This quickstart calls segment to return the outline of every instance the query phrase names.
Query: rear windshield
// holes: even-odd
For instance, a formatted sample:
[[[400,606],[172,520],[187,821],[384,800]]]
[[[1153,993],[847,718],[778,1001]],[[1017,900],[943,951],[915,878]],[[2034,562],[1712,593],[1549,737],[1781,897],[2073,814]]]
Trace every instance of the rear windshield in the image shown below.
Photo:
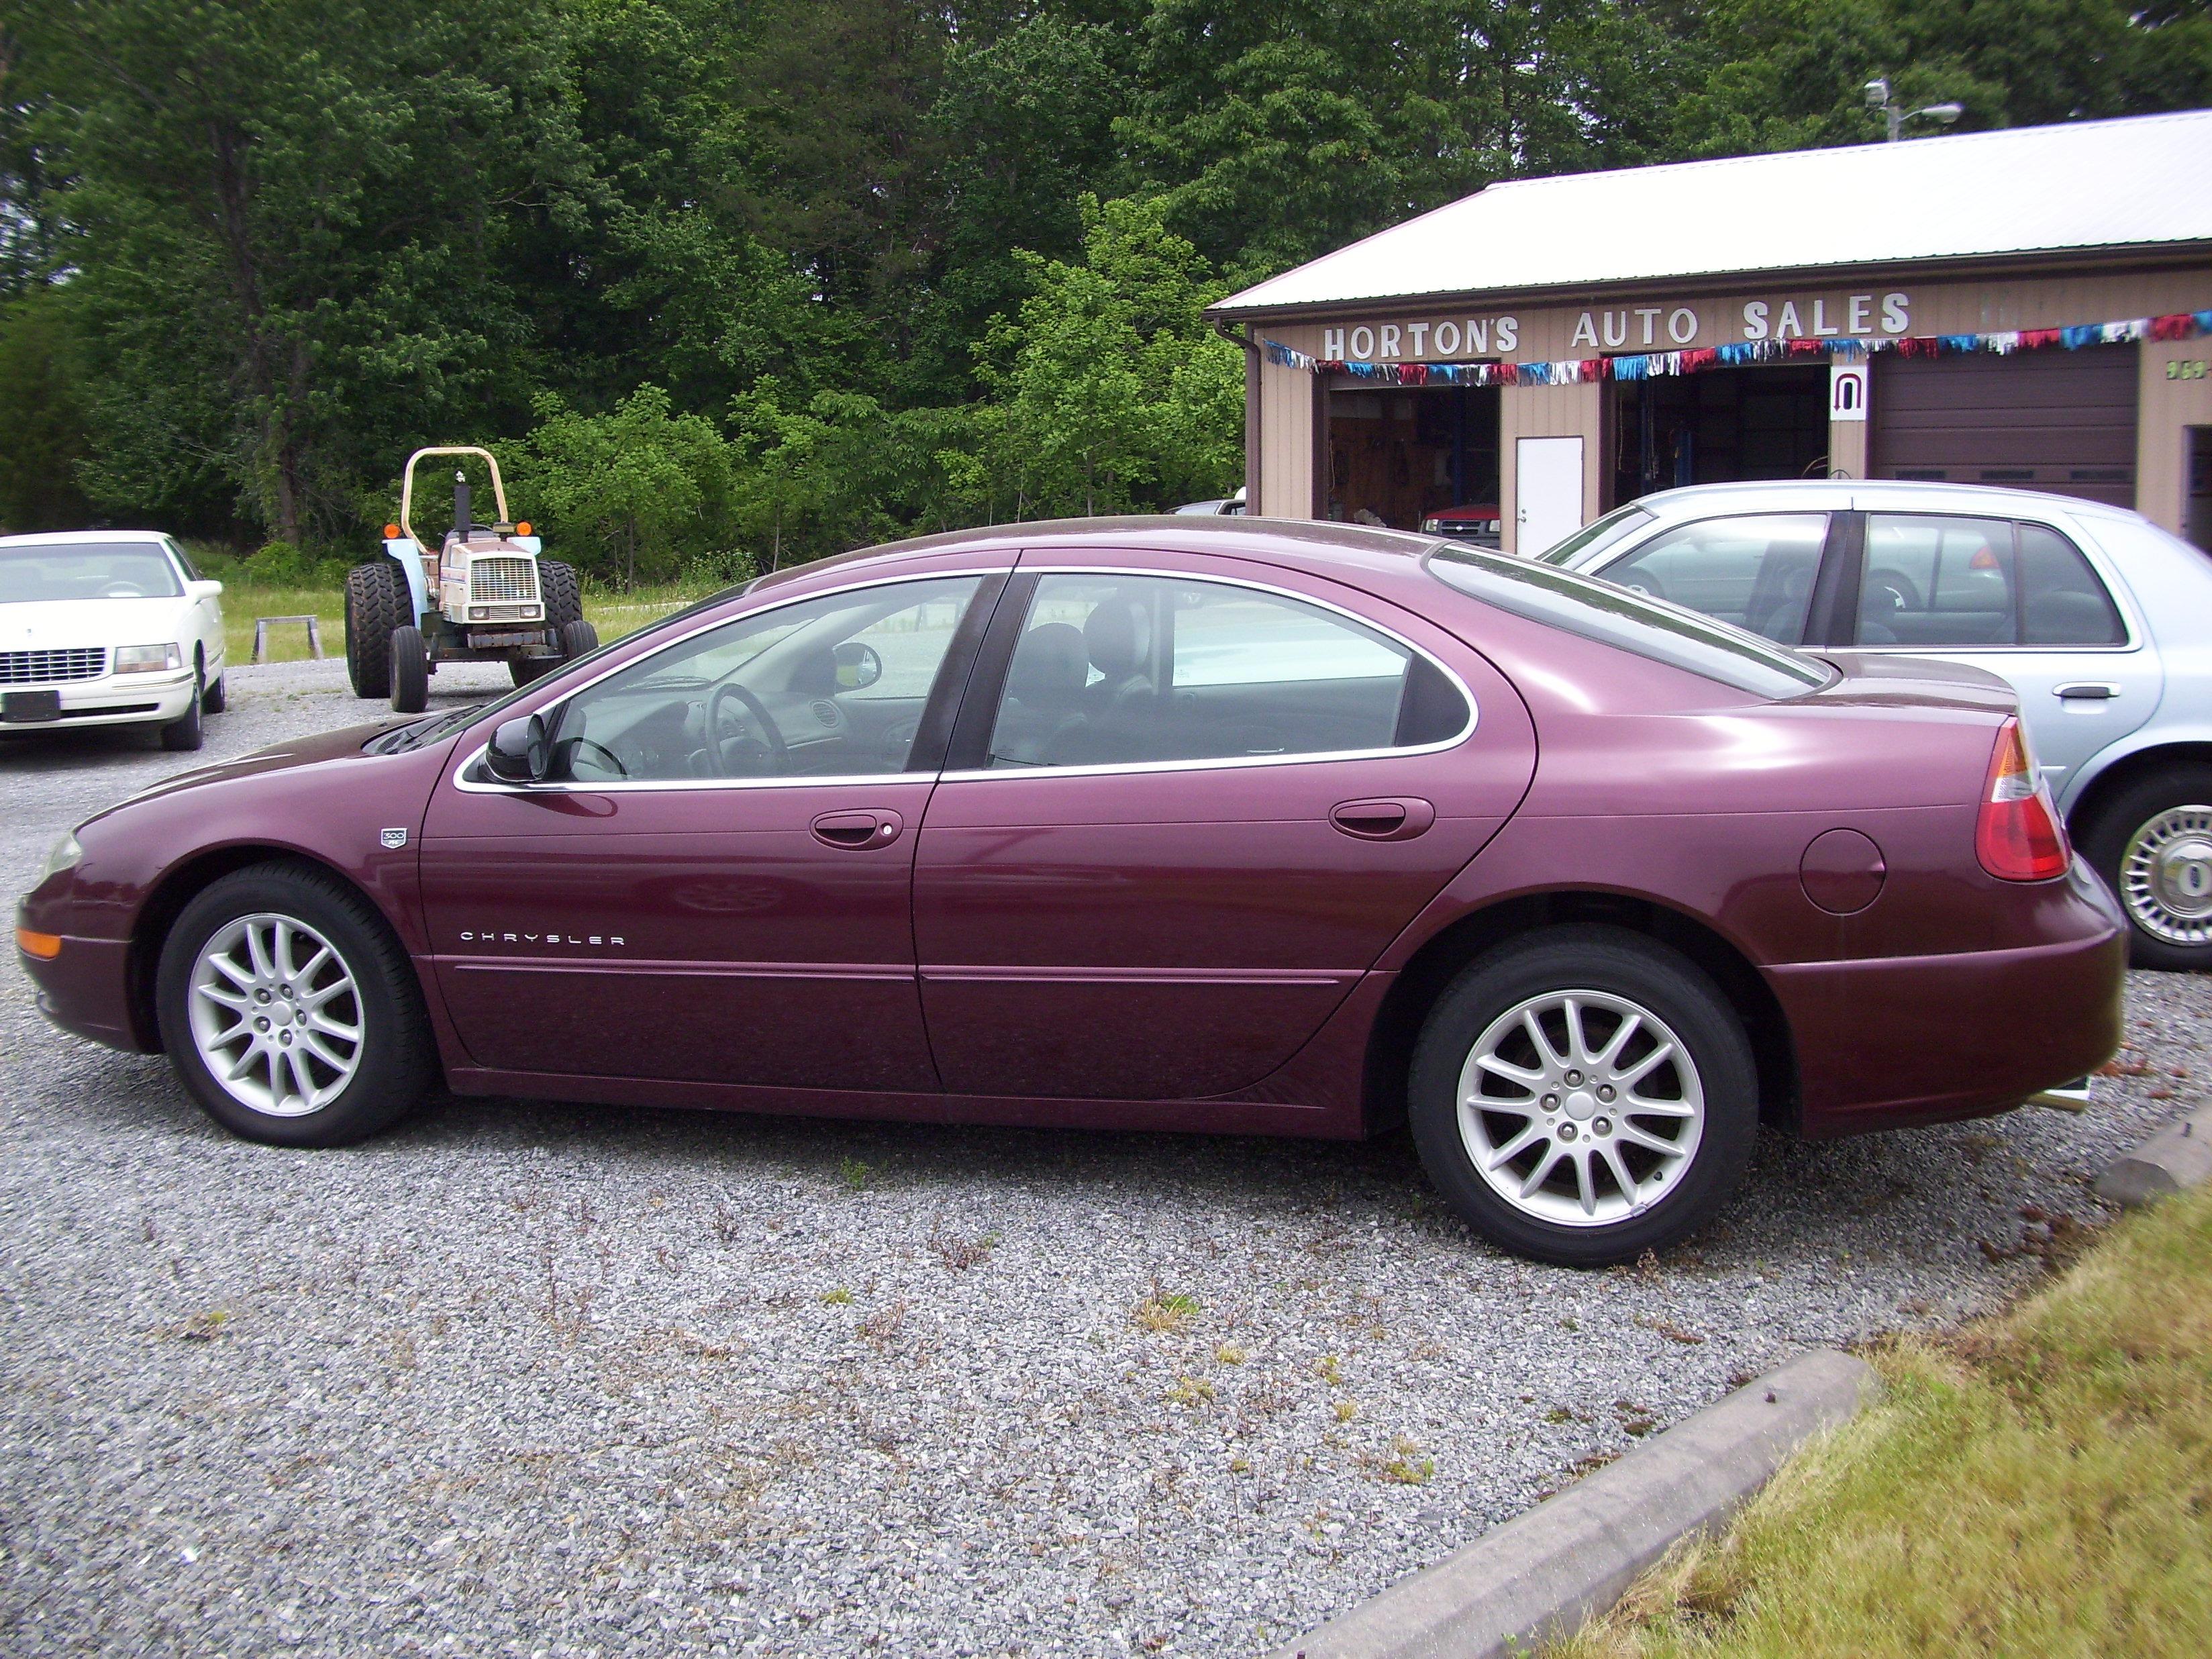
[[[174,568],[160,543],[97,543],[18,544],[0,548],[0,604],[85,599],[177,597],[183,591]]]
[[[1771,700],[1790,697],[1826,684],[1835,677],[1832,670],[1814,659],[1699,615],[1577,574],[1462,545],[1440,543],[1427,557],[1431,573],[1456,589],[1504,611]]]

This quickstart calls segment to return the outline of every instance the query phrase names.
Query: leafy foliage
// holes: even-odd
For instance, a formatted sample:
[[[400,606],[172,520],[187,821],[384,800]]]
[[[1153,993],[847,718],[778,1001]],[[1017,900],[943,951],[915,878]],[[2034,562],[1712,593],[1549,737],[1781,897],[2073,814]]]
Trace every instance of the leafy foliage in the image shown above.
[[[2092,0],[15,0],[0,27],[0,518],[9,529],[135,520],[249,548],[280,541],[312,562],[352,557],[391,512],[398,465],[412,447],[474,434],[501,448],[562,555],[625,581],[713,556],[786,563],[884,537],[994,518],[1153,507],[1232,489],[1239,475],[1243,362],[1199,317],[1206,299],[1505,177],[1879,137],[1859,88],[1879,72],[1911,103],[1962,100],[1970,128],[2212,103],[2212,20],[2202,5]]]

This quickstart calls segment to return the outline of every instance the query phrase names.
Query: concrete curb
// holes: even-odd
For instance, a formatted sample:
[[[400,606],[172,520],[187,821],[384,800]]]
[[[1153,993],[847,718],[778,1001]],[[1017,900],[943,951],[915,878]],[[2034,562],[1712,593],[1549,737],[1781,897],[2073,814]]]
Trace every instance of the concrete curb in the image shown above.
[[[2123,1207],[2136,1207],[2212,1180],[2212,1106],[2205,1106],[2186,1115],[2108,1167],[2094,1188],[2100,1200]]]
[[[1528,1651],[1538,1640],[1570,1634],[1587,1616],[1608,1607],[1680,1538],[1723,1521],[1766,1482],[1794,1449],[1818,1431],[1848,1420],[1876,1390],[1875,1373],[1863,1361],[1832,1349],[1802,1355],[1650,1440],[1626,1456],[1276,1653],[1275,1659],[1494,1659]]]

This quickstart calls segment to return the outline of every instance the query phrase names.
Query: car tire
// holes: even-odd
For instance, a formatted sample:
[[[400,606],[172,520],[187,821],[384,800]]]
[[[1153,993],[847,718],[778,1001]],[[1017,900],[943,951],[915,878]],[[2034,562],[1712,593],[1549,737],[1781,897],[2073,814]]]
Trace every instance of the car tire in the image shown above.
[[[2130,783],[2098,809],[2080,837],[2082,854],[2118,898],[2130,924],[2130,961],[2139,968],[2183,971],[2212,969],[2212,766],[2179,763]]]
[[[559,665],[559,659],[551,657],[519,657],[509,659],[510,678],[517,689],[529,684]]]
[[[538,575],[546,625],[557,635],[568,623],[581,619],[580,583],[575,567],[562,562],[539,560]]]
[[[1449,984],[1428,1013],[1413,1054],[1408,1091],[1409,1123],[1425,1172],[1452,1207],[1476,1231],[1510,1253],[1558,1265],[1592,1267],[1630,1261],[1673,1243],[1706,1223],[1742,1179],[1758,1127],[1758,1072],[1741,1019],[1711,979],[1680,951],[1637,933],[1603,926],[1548,929],[1478,959]],[[1550,1046],[1538,1048],[1531,1023]]]
[[[165,750],[187,752],[200,750],[204,740],[203,707],[205,692],[203,671],[196,663],[191,698],[184,713],[176,719],[161,726],[159,729],[160,744]]]
[[[394,629],[390,635],[389,653],[390,667],[389,691],[393,711],[404,714],[420,714],[426,708],[428,695],[428,655],[421,629],[410,625]]]
[[[213,1119],[240,1137],[277,1146],[324,1147],[350,1144],[386,1128],[420,1104],[433,1076],[434,1051],[418,981],[405,953],[382,920],[359,895],[327,873],[292,865],[268,864],[242,869],[211,884],[186,904],[163,943],[156,975],[156,1016],[164,1048],[188,1091]]]
[[[219,674],[207,688],[201,700],[201,707],[204,714],[211,714],[223,713],[227,708],[227,691],[225,677]]]
[[[572,619],[562,626],[559,632],[562,661],[572,661],[599,648],[599,640],[593,624],[580,617]]]
[[[412,602],[404,574],[395,560],[387,558],[354,568],[348,574],[345,601],[346,659],[349,683],[356,696],[376,701],[388,695],[391,681],[390,638],[394,629],[412,622]]]

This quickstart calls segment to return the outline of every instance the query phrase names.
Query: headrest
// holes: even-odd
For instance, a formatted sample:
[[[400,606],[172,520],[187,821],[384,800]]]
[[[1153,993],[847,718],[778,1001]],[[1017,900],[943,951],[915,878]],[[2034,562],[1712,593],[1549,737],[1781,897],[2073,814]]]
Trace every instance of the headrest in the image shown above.
[[[1087,678],[1087,656],[1084,633],[1068,623],[1048,623],[1031,627],[1020,639],[1009,672],[1007,696],[1030,702],[1072,697],[1081,690]]]
[[[1133,602],[1115,598],[1099,605],[1090,613],[1083,629],[1089,662],[1109,679],[1123,678],[1139,671],[1145,664],[1148,643],[1149,625]]]

